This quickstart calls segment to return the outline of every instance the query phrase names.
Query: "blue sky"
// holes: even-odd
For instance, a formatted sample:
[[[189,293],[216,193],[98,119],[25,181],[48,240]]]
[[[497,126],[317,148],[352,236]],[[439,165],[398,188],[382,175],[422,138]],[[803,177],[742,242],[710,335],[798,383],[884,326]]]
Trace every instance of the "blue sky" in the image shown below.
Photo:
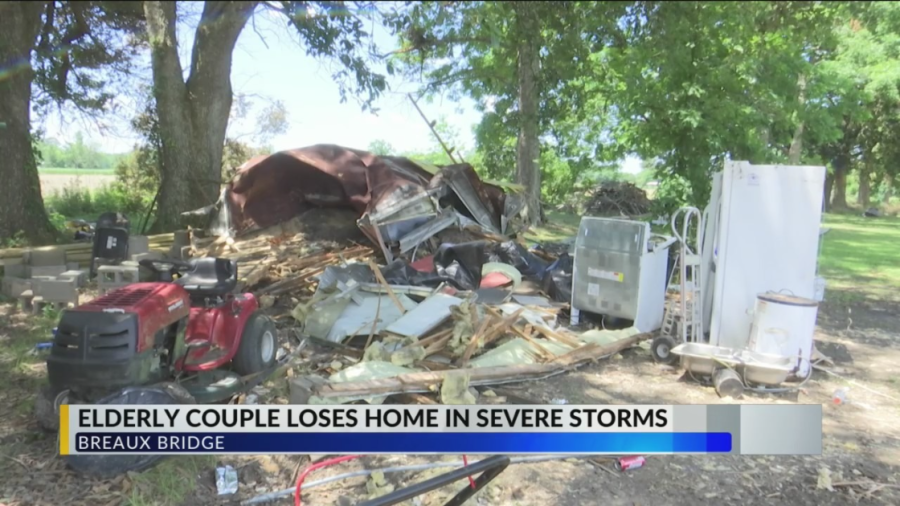
[[[245,119],[229,124],[230,136],[253,132],[256,113],[270,100],[282,100],[288,113],[288,131],[265,142],[277,150],[301,147],[319,143],[332,143],[364,150],[375,139],[385,140],[399,152],[431,150],[434,140],[427,126],[407,98],[406,93],[416,91],[421,84],[394,77],[388,80],[390,89],[376,101],[377,114],[362,111],[358,103],[351,99],[341,104],[338,87],[331,77],[332,62],[319,60],[305,54],[305,49],[280,15],[258,11],[239,37],[233,58],[232,85],[235,92],[250,95],[256,107]],[[101,131],[92,123],[68,114],[56,114],[43,118],[46,135],[66,142],[72,140],[77,131],[81,131],[87,141],[108,152],[129,151],[137,139],[127,123],[135,111],[134,103],[126,97],[121,97],[121,113],[103,118],[108,128]],[[445,97],[436,97],[431,103],[421,100],[419,105],[430,120],[444,119],[457,132],[458,150],[474,148],[473,128],[481,118],[473,101],[467,98],[457,102]],[[194,31],[201,2],[180,4],[190,11],[185,23],[179,26],[179,48],[183,67],[188,71]],[[375,41],[382,53],[396,48],[396,41],[385,30],[375,27]],[[142,63],[144,78],[149,85],[149,62],[145,56]],[[635,161],[628,161],[626,170],[633,169]]]

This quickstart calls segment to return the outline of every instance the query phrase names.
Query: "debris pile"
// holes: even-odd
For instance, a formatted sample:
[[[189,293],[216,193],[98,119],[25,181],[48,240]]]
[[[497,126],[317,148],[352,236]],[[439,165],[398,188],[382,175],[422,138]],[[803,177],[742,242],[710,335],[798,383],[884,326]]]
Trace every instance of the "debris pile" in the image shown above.
[[[192,255],[236,258],[241,289],[253,291],[284,327],[327,350],[312,373],[291,378],[291,402],[305,404],[364,401],[379,404],[392,395],[403,394],[407,401],[454,404],[497,401],[486,394],[481,400],[474,387],[542,378],[625,349],[648,337],[632,329],[577,334],[556,322],[567,311],[571,293],[572,260],[566,244],[532,248],[512,237],[514,218],[522,212],[516,197],[500,187],[481,182],[471,166],[462,164],[431,168],[404,158],[380,156],[327,144],[253,158],[243,165],[212,211],[213,237],[192,239]]]
[[[452,226],[475,226],[490,234],[506,234],[522,214],[527,212],[524,200],[496,185],[481,181],[472,166],[466,163],[443,166],[433,166],[402,157],[384,156],[334,145],[323,144],[254,157],[242,165],[215,205],[185,213],[185,218],[193,221],[205,216],[210,229],[218,235],[233,237],[252,231],[278,225],[301,215],[308,222],[316,217],[306,215],[317,209],[341,209],[347,211],[361,232],[379,249],[389,263],[397,256],[412,252],[440,232]]]
[[[629,182],[613,181],[607,181],[602,183],[593,193],[588,200],[585,207],[586,214],[593,215],[617,215],[634,216],[646,214],[650,211],[650,202],[645,191]]]

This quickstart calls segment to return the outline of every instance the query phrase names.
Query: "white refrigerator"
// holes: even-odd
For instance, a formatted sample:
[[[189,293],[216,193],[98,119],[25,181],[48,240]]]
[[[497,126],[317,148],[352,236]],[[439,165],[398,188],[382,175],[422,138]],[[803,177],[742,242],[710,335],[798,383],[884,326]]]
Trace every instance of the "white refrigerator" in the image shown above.
[[[812,299],[815,295],[817,262],[824,187],[826,168],[820,166],[752,165],[746,161],[726,162],[723,172],[718,176],[710,203],[707,233],[714,232],[709,239],[715,245],[711,261],[705,262],[704,266],[712,293],[706,292],[703,297],[712,297],[711,311],[705,312],[704,318],[710,319],[703,328],[710,329],[709,342],[714,345],[738,349],[747,348],[758,294],[772,291]]]

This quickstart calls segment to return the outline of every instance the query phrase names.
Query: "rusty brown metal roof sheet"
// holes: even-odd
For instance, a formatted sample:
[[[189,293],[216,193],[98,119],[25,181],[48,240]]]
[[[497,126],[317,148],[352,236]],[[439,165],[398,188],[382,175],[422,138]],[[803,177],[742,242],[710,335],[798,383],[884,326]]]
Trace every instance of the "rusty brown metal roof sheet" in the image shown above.
[[[441,174],[435,176],[407,158],[391,156],[377,156],[369,152],[327,144],[321,144],[252,158],[239,167],[226,192],[235,230],[240,232],[254,225],[264,228],[290,219],[314,207],[349,207],[360,215],[373,214],[398,204],[398,199],[422,198],[430,190],[445,183]],[[491,216],[491,221],[498,225],[506,194],[499,187],[481,182],[473,168],[468,163],[445,167],[453,173],[461,172],[473,187],[480,203]]]

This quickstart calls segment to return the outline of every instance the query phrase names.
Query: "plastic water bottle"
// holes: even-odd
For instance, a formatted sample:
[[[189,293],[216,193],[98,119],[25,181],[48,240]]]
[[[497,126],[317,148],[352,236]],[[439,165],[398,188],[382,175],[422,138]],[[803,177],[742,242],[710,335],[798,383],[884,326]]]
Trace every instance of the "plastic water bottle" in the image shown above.
[[[847,396],[848,392],[846,388],[838,388],[834,393],[832,398],[833,404],[838,405],[847,404]]]

